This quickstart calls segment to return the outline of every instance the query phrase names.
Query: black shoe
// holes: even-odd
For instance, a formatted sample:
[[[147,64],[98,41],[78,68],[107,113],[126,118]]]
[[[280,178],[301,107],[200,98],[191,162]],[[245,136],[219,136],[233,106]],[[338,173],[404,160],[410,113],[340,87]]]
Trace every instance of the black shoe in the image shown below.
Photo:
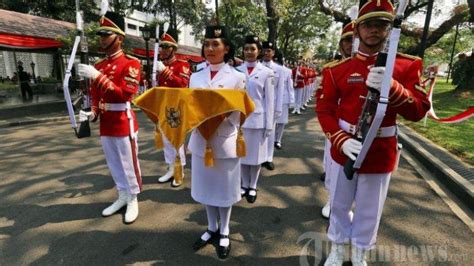
[[[202,248],[212,241],[217,238],[219,234],[218,233],[219,230],[218,230],[215,232],[209,231],[211,230],[206,230],[207,233],[211,235],[211,236],[208,241],[203,240],[200,236],[199,238],[193,245],[193,250],[196,251]]]
[[[282,148],[282,146],[280,142],[275,142],[274,145],[275,148],[281,150]]]
[[[246,191],[243,193],[241,192],[241,197],[247,197],[249,189],[250,188],[241,187],[241,190],[242,190]]]
[[[231,244],[230,241],[228,246],[221,246],[219,245],[217,250],[217,254],[220,259],[225,259],[229,256],[231,248]],[[228,238],[228,235],[220,235],[220,238]]]
[[[266,167],[267,169],[271,171],[275,169],[275,167],[273,163],[274,162],[266,162],[268,163]]]
[[[257,189],[249,188],[247,192],[246,198],[248,203],[254,203],[256,201],[257,195],[257,194],[255,194],[255,196],[250,195],[249,192],[250,191],[256,191],[254,192],[257,193]]]
[[[324,171],[320,176],[320,179],[323,183],[325,181],[326,175]]]

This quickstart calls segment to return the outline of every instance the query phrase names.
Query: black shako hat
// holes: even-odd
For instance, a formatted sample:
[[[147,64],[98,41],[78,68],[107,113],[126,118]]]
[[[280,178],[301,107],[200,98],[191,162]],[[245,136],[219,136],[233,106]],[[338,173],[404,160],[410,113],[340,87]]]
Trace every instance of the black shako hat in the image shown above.
[[[273,42],[265,41],[262,44],[262,48],[265,49],[269,49],[276,50],[276,47],[274,43]]]
[[[210,25],[212,26],[207,26],[205,32],[205,38],[213,39],[218,38],[228,38],[228,34],[227,29],[225,26],[217,25]]]
[[[118,13],[107,11],[105,15],[100,18],[100,26],[97,31],[97,35],[116,33],[125,36],[125,22],[123,16],[119,15]]]
[[[243,43],[248,44],[261,44],[260,41],[259,37],[255,35],[249,35],[245,37],[245,42]]]

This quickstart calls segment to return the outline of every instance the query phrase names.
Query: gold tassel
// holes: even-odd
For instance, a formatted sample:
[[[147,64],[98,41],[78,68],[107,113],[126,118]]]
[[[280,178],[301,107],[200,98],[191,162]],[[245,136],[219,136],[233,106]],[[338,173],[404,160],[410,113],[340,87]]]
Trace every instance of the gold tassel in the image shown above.
[[[158,126],[155,131],[155,145],[157,149],[163,149],[164,146],[162,137],[161,133],[158,128]]]
[[[246,146],[245,139],[244,139],[242,130],[239,128],[236,144],[236,152],[238,157],[245,157],[246,155]]]
[[[179,151],[178,153],[175,160],[174,169],[174,176],[175,184],[177,185],[181,185],[183,181],[183,171],[180,158]]]
[[[212,149],[208,143],[206,146],[206,147],[204,159],[205,165],[207,167],[212,167],[214,166],[213,153]]]

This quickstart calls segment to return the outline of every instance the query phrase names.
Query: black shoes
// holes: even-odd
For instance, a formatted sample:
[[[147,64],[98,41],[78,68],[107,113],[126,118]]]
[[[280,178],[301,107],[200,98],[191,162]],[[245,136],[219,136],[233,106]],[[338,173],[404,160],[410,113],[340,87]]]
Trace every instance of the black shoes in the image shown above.
[[[202,248],[207,245],[207,244],[211,242],[219,236],[218,230],[215,232],[209,231],[211,230],[206,230],[206,232],[211,236],[207,241],[203,240],[200,236],[199,238],[193,245],[193,250],[196,251]]]
[[[219,245],[217,250],[217,254],[220,259],[225,259],[229,256],[231,248],[231,244],[230,241],[228,246],[223,246]],[[228,235],[220,235],[220,238],[223,239],[228,238]]]
[[[274,162],[265,162],[261,164],[261,166],[266,168],[268,170],[274,170],[275,168],[275,167],[273,163]]]
[[[274,145],[275,148],[279,150],[283,149],[282,148],[282,146],[280,142],[275,142]]]
[[[320,176],[320,179],[323,183],[325,181],[326,175],[324,171]]]
[[[248,203],[254,203],[256,201],[257,195],[257,189],[249,188],[247,192],[246,197]],[[255,195],[250,195],[249,191],[255,191]]]

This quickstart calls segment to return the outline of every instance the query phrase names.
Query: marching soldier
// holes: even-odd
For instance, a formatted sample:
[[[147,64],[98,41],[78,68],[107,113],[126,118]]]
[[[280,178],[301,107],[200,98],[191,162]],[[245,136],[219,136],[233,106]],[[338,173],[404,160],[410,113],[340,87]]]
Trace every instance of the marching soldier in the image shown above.
[[[275,129],[275,124],[282,115],[283,103],[283,93],[284,89],[285,77],[285,73],[283,67],[277,64],[273,60],[275,54],[276,48],[274,43],[266,41],[262,43],[263,53],[263,64],[274,71],[274,78],[275,82],[274,87],[274,124],[273,129]],[[275,136],[275,130],[273,130],[271,134],[267,145],[268,149],[268,156],[267,161],[261,165],[270,170],[274,170],[275,167],[273,161],[274,148]]]
[[[240,119],[240,113],[234,112],[226,116],[210,139],[206,140],[197,129],[192,132],[188,147],[192,154],[192,175],[191,194],[194,200],[205,205],[208,221],[208,228],[194,244],[193,249],[198,250],[215,239],[219,239],[219,245],[217,251],[219,258],[227,258],[231,249],[231,244],[229,238],[229,225],[232,206],[241,200],[240,188],[241,184],[241,161],[236,152],[236,148]],[[203,53],[209,65],[200,71],[192,74],[190,80],[190,87],[215,89],[219,88],[238,89],[245,89],[245,75],[225,63],[234,56],[234,49],[232,44],[228,39],[226,27],[222,26],[207,26],[205,33],[205,39],[203,45]],[[208,148],[214,152],[214,167],[206,167],[205,162],[206,152]],[[220,226],[218,226],[218,218],[220,218]]]
[[[299,115],[301,114],[301,110],[304,110],[302,104],[303,106],[303,94],[305,86],[305,82],[304,81],[305,77],[305,73],[302,60],[300,60],[292,70],[292,75],[294,83],[295,97],[295,106],[291,114],[295,114]]]
[[[269,137],[272,133],[274,124],[273,118],[274,114],[274,75],[273,71],[257,61],[259,55],[262,49],[262,46],[258,37],[253,35],[245,37],[245,43],[243,49],[245,62],[237,68],[247,76],[246,89],[256,106],[255,110],[246,120],[242,127],[247,149],[246,156],[241,159],[242,184],[241,193],[246,198],[249,203],[254,203],[257,197],[257,183],[261,168],[261,164],[267,161],[268,142]]]
[[[275,60],[284,68],[285,76],[284,81],[284,85],[282,114],[276,123],[275,134],[275,138],[274,147],[277,149],[282,149],[282,139],[285,125],[288,123],[288,118],[290,105],[294,104],[295,100],[294,90],[293,86],[292,73],[291,69],[284,65],[283,58],[281,54],[277,58],[279,59]]]
[[[165,32],[160,39],[159,55],[160,61],[157,62],[157,78],[159,86],[167,87],[188,88],[190,73],[190,66],[188,62],[183,60],[177,59],[175,55],[178,45],[174,38]],[[158,183],[164,183],[169,181],[175,174],[175,160],[177,153],[175,149],[164,135],[162,134],[165,161],[168,165],[168,169],[167,173],[158,179]],[[184,177],[184,173],[183,169],[186,162],[184,147],[182,145],[179,149],[179,153],[181,164],[181,173],[183,174],[182,178],[174,178],[171,184],[172,187],[178,187],[182,185],[182,181]]]
[[[373,67],[378,53],[382,49],[389,32],[390,25],[394,18],[394,6],[387,0],[371,0],[360,8],[354,31],[360,39],[359,53],[352,58],[348,58],[328,67],[324,73],[322,84],[322,92],[318,98],[317,109],[319,121],[324,132],[331,142],[331,154],[334,161],[331,167],[331,212],[328,236],[332,243],[331,251],[325,265],[342,265],[344,258],[344,243],[349,240],[352,245],[351,262],[355,265],[367,265],[365,256],[367,250],[374,248],[383,207],[386,198],[391,174],[397,161],[397,141],[396,116],[400,115],[411,121],[419,121],[431,107],[426,95],[419,85],[422,66],[422,62],[420,58],[399,54],[397,56],[391,84],[388,107],[378,135],[374,140],[364,162],[352,180],[348,180],[343,171],[343,166],[348,158],[355,159],[362,146],[361,142],[354,138],[354,129],[362,108],[360,97],[367,95],[367,86],[380,91],[385,67]],[[354,202],[355,206],[353,221],[349,217],[349,212]]]
[[[339,51],[344,58],[350,58],[352,50],[353,31],[354,29],[355,21],[352,21],[344,25],[339,43]],[[332,160],[330,152],[331,148],[331,144],[328,138],[325,138],[325,144],[323,158],[323,167],[325,172],[322,175],[321,179],[324,179],[326,189],[330,194],[330,176],[327,172],[330,168]],[[329,219],[330,211],[330,197],[328,197],[328,201],[322,209],[321,214],[324,218]],[[323,71],[332,65],[336,64],[341,60],[335,60],[325,65]],[[318,89],[316,93],[317,93],[317,99],[321,92],[322,94],[322,89]],[[350,214],[352,217],[352,210]]]
[[[100,46],[106,54],[106,57],[98,62],[94,66],[79,64],[78,74],[91,80],[92,112],[80,111],[80,121],[89,119],[93,121],[100,120],[100,131],[101,141],[107,164],[114,180],[118,194],[118,199],[111,205],[102,211],[103,217],[110,216],[126,205],[125,223],[133,223],[139,215],[137,196],[141,191],[142,186],[141,173],[137,156],[138,152],[137,138],[138,134],[138,124],[130,103],[133,95],[137,93],[140,80],[140,63],[137,59],[124,54],[121,48],[125,35],[123,17],[113,12],[107,12],[100,20],[100,26],[97,33],[100,37]]]

